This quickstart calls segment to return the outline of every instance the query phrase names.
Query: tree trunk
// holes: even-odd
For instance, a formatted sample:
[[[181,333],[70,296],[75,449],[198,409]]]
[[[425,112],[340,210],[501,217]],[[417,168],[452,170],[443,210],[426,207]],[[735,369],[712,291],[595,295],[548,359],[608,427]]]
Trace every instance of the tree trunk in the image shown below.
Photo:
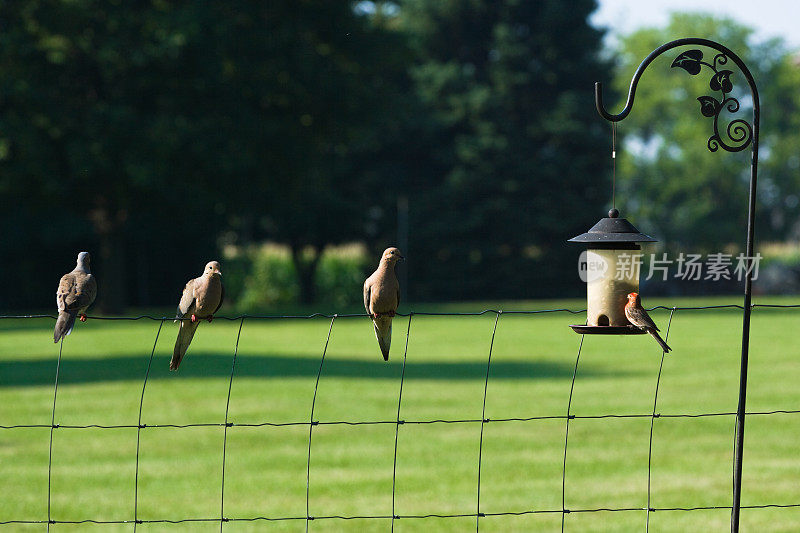
[[[99,240],[99,254],[98,261],[92,261],[93,274],[97,277],[98,287],[98,292],[96,305],[98,310],[105,314],[119,314],[124,312],[127,302],[126,267],[124,232],[124,224],[128,214],[123,211],[111,214],[104,208],[97,208],[90,214]]]
[[[300,295],[299,293],[300,303],[305,304],[311,304],[316,303],[317,296],[315,279],[317,269],[321,255],[319,247],[315,246],[304,247],[296,244],[291,244],[291,248],[293,264],[297,273]],[[311,257],[307,259],[303,257],[304,248],[311,251]]]

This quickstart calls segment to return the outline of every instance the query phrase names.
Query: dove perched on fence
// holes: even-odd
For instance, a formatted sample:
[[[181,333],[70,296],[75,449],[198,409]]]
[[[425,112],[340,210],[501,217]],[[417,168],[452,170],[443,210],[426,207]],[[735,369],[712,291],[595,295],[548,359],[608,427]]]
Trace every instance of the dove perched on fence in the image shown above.
[[[364,305],[367,313],[372,319],[376,335],[384,360],[388,361],[392,330],[392,318],[394,317],[400,301],[400,288],[395,272],[396,263],[405,259],[397,248],[391,247],[384,251],[377,270],[365,280],[363,291]]]
[[[86,320],[85,312],[95,299],[97,291],[96,281],[90,270],[90,253],[81,251],[78,255],[76,267],[70,272],[64,275],[60,280],[56,295],[56,299],[58,311],[58,316],[54,330],[54,344],[72,332],[76,316],[80,316],[82,322]]]
[[[176,321],[180,321],[180,327],[170,364],[170,370],[177,370],[190,344],[201,319],[206,319],[211,322],[215,313],[221,307],[224,297],[224,291],[221,280],[221,266],[216,260],[207,263],[201,276],[191,280],[186,284],[177,310]],[[180,320],[189,316],[190,320]]]
[[[641,304],[640,296],[634,292],[628,295],[628,302],[624,308],[626,317],[631,323],[650,334],[658,343],[666,354],[672,350],[661,337],[658,333],[659,329],[655,324]]]

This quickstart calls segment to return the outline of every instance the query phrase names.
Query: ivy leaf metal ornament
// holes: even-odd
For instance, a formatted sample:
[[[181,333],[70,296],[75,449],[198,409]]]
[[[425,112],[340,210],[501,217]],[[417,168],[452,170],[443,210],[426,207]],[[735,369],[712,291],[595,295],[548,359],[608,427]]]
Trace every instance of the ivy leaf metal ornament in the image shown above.
[[[683,52],[676,57],[670,67],[680,67],[692,75],[697,75],[704,65],[714,71],[709,84],[710,90],[722,92],[722,100],[706,95],[697,98],[701,106],[700,110],[702,115],[713,119],[713,134],[708,140],[707,145],[710,151],[715,152],[721,147],[725,150],[731,152],[739,152],[751,144],[753,131],[751,125],[743,119],[735,119],[729,122],[724,128],[725,136],[720,135],[719,119],[723,110],[732,113],[738,112],[740,106],[737,99],[728,95],[733,89],[731,78],[732,70],[718,70],[717,66],[726,64],[729,58],[723,53],[717,54],[713,60],[713,64],[703,61],[703,54],[701,50],[694,49]]]
[[[678,67],[682,68],[692,75],[697,75],[701,69],[701,62],[703,58],[703,54],[701,50],[693,49],[684,52],[677,56],[670,67]]]
[[[706,117],[712,117],[716,116],[719,112],[722,104],[717,100],[713,97],[705,95],[697,98],[701,105],[701,113]]]
[[[709,85],[712,90],[717,91],[721,91],[724,93],[728,93],[732,91],[733,86],[730,77],[733,71],[727,70],[723,70],[716,73],[712,78]]]

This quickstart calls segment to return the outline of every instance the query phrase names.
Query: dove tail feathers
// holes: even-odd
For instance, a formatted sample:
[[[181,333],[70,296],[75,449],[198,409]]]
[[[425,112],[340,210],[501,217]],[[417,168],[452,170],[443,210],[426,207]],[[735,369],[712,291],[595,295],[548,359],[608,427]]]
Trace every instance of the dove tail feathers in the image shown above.
[[[178,369],[181,362],[192,340],[196,330],[199,325],[199,321],[193,323],[187,320],[180,321],[180,327],[174,348],[172,357],[170,363],[170,370],[174,371]]]
[[[77,314],[64,311],[60,311],[56,323],[54,330],[54,343],[58,343],[61,338],[68,335],[72,332]]]
[[[648,332],[658,343],[662,349],[666,353],[670,353],[671,349],[667,344],[661,337],[658,332],[652,329],[649,329]]]
[[[378,341],[384,360],[388,361],[391,342],[392,330],[391,318],[384,318],[379,318],[373,320],[376,337]]]

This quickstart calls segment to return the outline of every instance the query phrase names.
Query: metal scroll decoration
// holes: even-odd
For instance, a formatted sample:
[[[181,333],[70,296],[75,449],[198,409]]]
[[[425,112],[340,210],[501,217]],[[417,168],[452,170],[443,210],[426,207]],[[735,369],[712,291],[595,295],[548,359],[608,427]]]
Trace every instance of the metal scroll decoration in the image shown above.
[[[719,117],[723,110],[733,113],[737,112],[740,107],[739,101],[728,94],[734,89],[731,81],[732,71],[717,67],[727,65],[728,59],[724,53],[716,53],[712,63],[704,62],[702,50],[692,49],[684,52],[675,58],[671,66],[682,68],[692,75],[699,74],[703,66],[709,67],[714,73],[710,81],[709,86],[712,91],[720,91],[723,97],[719,100],[713,96],[705,95],[697,98],[701,106],[700,110],[702,115],[713,119],[713,127],[714,133],[708,140],[709,151],[716,152],[720,146],[725,150],[731,152],[738,152],[748,147],[752,139],[753,130],[750,124],[742,119],[735,119],[728,123],[724,130],[727,136],[724,140],[719,131]]]

